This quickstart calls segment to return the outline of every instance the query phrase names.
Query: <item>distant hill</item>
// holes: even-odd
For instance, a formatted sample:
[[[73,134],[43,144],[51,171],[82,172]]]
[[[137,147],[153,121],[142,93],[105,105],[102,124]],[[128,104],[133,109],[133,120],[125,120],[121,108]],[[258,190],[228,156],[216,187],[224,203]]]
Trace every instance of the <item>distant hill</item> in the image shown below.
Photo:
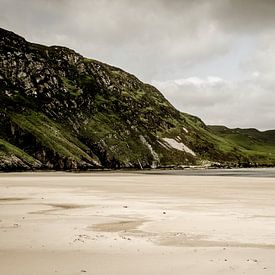
[[[237,145],[244,153],[252,159],[256,158],[262,162],[265,162],[268,158],[272,164],[275,159],[275,130],[261,131],[252,128],[246,129],[234,128],[236,129],[230,129],[224,126],[207,126],[212,132],[226,140]]]
[[[134,76],[118,68],[84,57],[70,49],[57,46],[48,47],[28,42],[23,38],[7,30],[0,29],[0,169],[4,171],[38,169],[54,169],[58,170],[79,169],[166,167],[193,165],[242,166],[275,165],[275,159],[273,153],[275,149],[274,138],[274,131],[265,132],[265,137],[254,136],[255,146],[247,131],[236,136],[229,133],[225,135],[218,127],[208,127],[198,118],[176,110],[155,87],[141,82]]]

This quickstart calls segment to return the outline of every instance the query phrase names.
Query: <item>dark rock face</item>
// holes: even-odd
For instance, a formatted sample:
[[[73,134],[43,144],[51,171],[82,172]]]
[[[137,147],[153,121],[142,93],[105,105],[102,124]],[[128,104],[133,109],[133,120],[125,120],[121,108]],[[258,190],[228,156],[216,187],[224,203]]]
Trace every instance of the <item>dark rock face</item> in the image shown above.
[[[131,167],[135,168],[184,165],[209,163],[214,160],[220,163],[238,163],[243,160],[250,161],[241,149],[213,134],[200,119],[180,112],[173,107],[156,88],[141,82],[134,76],[114,67],[84,57],[70,49],[55,46],[49,47],[31,43],[11,32],[0,28],[0,170],[48,169],[64,170],[69,169],[117,168]]]

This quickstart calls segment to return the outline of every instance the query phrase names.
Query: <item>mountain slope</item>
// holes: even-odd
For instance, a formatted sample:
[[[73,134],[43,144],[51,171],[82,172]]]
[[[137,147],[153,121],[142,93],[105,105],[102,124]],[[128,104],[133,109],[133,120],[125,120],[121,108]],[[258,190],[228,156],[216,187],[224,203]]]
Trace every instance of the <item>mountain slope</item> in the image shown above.
[[[237,145],[243,153],[250,157],[251,161],[257,162],[260,164],[268,164],[272,165],[275,161],[275,130],[264,131],[262,132],[256,129],[251,128],[249,129],[242,129],[238,128],[234,129],[230,129],[224,126],[217,126],[211,125],[213,126],[208,126],[210,130],[214,132],[217,135],[228,141]]]
[[[176,110],[155,87],[143,83],[134,76],[118,68],[84,57],[70,49],[56,46],[48,47],[27,42],[24,38],[0,28],[0,170],[25,169],[83,169],[132,167],[136,168],[202,164],[216,162],[226,165],[243,165],[257,160],[257,154],[250,156],[240,146],[208,129],[200,119]],[[265,162],[270,163],[269,157]]]

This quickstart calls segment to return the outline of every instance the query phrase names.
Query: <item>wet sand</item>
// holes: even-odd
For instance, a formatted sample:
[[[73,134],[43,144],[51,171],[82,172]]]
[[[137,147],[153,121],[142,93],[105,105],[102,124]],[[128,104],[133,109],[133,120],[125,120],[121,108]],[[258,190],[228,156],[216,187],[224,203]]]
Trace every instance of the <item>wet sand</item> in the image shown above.
[[[203,176],[163,174],[107,173],[75,174],[74,173],[34,173],[0,174],[0,274],[36,275],[43,274],[201,274],[275,274],[275,179],[271,177]]]

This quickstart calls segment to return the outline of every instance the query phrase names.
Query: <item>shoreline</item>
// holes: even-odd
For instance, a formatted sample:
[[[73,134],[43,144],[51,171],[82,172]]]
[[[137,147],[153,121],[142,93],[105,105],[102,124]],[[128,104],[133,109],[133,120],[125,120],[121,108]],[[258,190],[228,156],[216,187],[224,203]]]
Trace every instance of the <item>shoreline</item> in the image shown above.
[[[190,166],[172,166],[151,168],[147,167],[141,168],[143,169],[137,168],[121,168],[113,169],[109,168],[83,169],[78,169],[62,170],[46,169],[48,168],[42,169],[28,169],[16,170],[18,169],[2,170],[0,168],[0,174],[5,173],[10,173],[31,172],[65,172],[78,173],[101,172],[112,172],[121,171],[125,172],[140,171],[172,171],[195,170],[235,170],[240,169],[238,170],[245,169],[275,169],[275,165],[268,165],[246,166],[248,167],[242,166],[228,166],[228,165],[217,167],[219,166],[208,166],[192,165]]]
[[[109,169],[82,171],[69,170],[65,171],[61,170],[43,170],[21,171],[0,171],[0,176],[11,175],[33,175],[62,176],[64,175],[69,176],[76,176],[103,175],[101,176],[108,175],[159,175],[182,176],[219,176],[226,177],[224,176],[233,177],[264,177],[275,178],[275,167],[239,168],[212,168],[192,167],[182,169],[142,169],[144,170],[136,169],[117,169],[115,170]]]

